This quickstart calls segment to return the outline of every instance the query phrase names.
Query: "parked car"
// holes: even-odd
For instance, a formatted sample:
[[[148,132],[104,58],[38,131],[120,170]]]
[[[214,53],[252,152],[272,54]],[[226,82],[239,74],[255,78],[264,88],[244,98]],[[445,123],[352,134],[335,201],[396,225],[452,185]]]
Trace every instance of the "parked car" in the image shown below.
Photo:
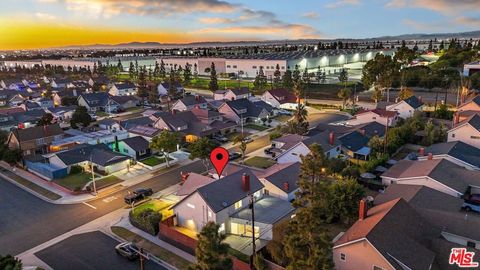
[[[224,137],[226,136],[219,135],[215,135],[211,137],[221,143],[225,143],[228,142],[228,138]]]
[[[293,112],[283,109],[279,110],[278,113],[279,115],[283,115],[292,116],[293,114]]]
[[[464,201],[470,201],[468,202],[476,203],[480,204],[480,194],[469,194],[471,195],[466,195],[464,199],[466,200]]]
[[[245,143],[249,143],[253,142],[253,139],[249,137],[245,137],[244,139]]]
[[[264,153],[269,155],[273,154],[272,150],[275,149],[273,147],[269,147],[269,148],[264,149]]]
[[[153,194],[153,190],[150,188],[139,188],[128,194],[124,197],[124,199],[125,203],[130,204],[131,204],[144,199],[145,198],[152,195]]]
[[[480,203],[475,203],[471,201],[465,200],[462,206],[462,209],[466,211],[474,211],[480,213]]]
[[[138,250],[139,250],[133,243],[129,242],[124,242],[115,246],[116,253],[130,260],[135,260],[139,258]]]
[[[241,154],[237,152],[232,152],[234,153],[229,153],[229,159],[230,161],[233,160],[237,159],[241,157]]]

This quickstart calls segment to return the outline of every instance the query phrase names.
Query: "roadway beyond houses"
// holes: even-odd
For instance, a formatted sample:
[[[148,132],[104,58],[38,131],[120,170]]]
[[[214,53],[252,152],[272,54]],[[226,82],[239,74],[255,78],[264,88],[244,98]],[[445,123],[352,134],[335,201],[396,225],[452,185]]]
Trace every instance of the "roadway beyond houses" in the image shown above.
[[[66,205],[57,205],[46,202],[23,190],[4,179],[0,178],[0,222],[0,254],[18,254],[93,220],[125,206],[123,199],[128,191],[140,187],[151,187],[155,193],[179,182],[180,171],[188,171],[200,173],[205,170],[201,161],[195,161],[184,166],[175,168],[167,172],[155,176],[148,180],[124,190],[121,190],[111,194],[107,197],[94,200],[84,204]]]

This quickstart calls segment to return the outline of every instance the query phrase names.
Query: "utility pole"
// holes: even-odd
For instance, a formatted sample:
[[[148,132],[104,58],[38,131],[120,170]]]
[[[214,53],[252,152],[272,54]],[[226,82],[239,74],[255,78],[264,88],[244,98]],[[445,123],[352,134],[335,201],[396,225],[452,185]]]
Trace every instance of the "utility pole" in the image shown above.
[[[256,243],[255,232],[255,225],[254,206],[254,197],[253,193],[250,193],[250,204],[249,206],[251,210],[252,228],[252,255],[250,259],[250,268],[253,270],[254,268],[253,261],[254,263],[254,257],[256,253]]]
[[[144,270],[145,269],[144,264],[144,259],[145,261],[143,250],[143,248],[140,248],[140,255],[139,253],[140,257],[139,255],[140,259],[140,270]]]
[[[93,188],[95,196],[97,196],[96,184],[95,181],[94,168],[92,158],[92,154],[90,154],[90,158],[91,168],[92,178]]]
[[[385,130],[384,148],[384,152],[385,154],[387,153],[387,149],[388,135],[389,118],[387,115],[387,122]]]

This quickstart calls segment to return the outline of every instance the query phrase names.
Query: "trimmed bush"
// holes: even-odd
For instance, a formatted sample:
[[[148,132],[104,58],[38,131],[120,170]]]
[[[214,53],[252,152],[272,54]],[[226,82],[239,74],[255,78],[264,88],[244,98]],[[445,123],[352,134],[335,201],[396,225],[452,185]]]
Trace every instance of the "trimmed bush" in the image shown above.
[[[81,166],[77,165],[72,165],[74,166],[71,166],[70,170],[70,174],[77,174],[83,172],[83,168]]]
[[[157,235],[159,231],[159,224],[162,219],[162,217],[161,213],[154,211],[151,209],[146,209],[138,213],[133,214],[131,210],[129,214],[129,219],[132,224],[133,225],[138,228],[152,235]]]

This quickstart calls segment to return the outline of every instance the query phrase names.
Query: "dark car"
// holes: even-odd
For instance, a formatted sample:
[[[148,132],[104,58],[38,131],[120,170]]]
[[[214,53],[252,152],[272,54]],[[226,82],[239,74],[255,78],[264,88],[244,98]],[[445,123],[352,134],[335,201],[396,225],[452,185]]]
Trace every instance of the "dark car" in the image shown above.
[[[124,242],[115,246],[116,253],[130,260],[135,260],[139,258],[138,250],[139,250],[133,243],[129,242]]]
[[[270,148],[266,148],[264,151],[265,154],[269,154],[269,155],[273,154],[272,150],[275,148],[272,147],[268,147]]]
[[[467,201],[471,203],[478,204],[480,204],[480,194],[470,194],[472,195],[468,195],[465,197],[465,201]]]
[[[230,161],[233,160],[237,159],[241,157],[241,154],[237,152],[234,152],[229,154],[229,159]]]
[[[214,135],[212,138],[216,140],[221,143],[225,143],[228,142],[228,138],[225,137],[220,135]]]
[[[140,188],[138,189],[137,189],[125,196],[124,199],[125,203],[130,204],[131,204],[144,199],[145,198],[152,195],[153,194],[153,190],[150,188]]]

